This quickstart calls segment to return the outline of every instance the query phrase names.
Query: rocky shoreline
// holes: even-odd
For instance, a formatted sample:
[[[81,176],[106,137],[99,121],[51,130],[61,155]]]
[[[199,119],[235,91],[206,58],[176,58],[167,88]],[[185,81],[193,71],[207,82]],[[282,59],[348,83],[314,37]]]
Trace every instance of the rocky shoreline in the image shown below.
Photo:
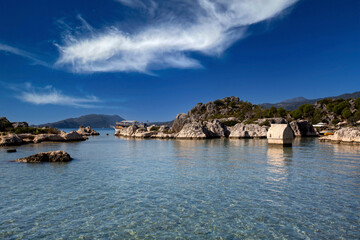
[[[184,114],[178,114],[171,128],[164,125],[159,127],[155,126],[145,127],[141,127],[134,125],[118,130],[115,134],[115,136],[123,137],[140,138],[179,139],[200,139],[223,138],[233,138],[237,139],[248,138],[266,138],[269,126],[262,124],[254,124],[238,123],[233,126],[227,126],[223,123],[230,120],[229,119],[225,119],[205,121],[198,121],[190,119],[184,117]],[[297,120],[289,123],[294,133],[294,136],[301,137],[317,137],[318,134],[311,124],[307,121],[303,120]],[[273,123],[288,123],[286,120],[281,118],[274,119],[265,119]]]
[[[321,137],[320,136],[319,141],[325,142],[340,143],[349,143],[360,144],[360,128],[352,127],[353,128],[349,127],[350,128],[343,128],[335,132],[334,135],[330,135]]]
[[[58,131],[58,133],[43,134],[39,134],[23,133],[22,134],[8,133],[4,136],[0,136],[0,146],[17,146],[31,143],[52,142],[68,142],[83,141],[87,140],[89,136],[99,135],[99,133],[95,131],[90,127],[85,127],[81,126],[77,131],[72,131],[68,133],[62,131]]]

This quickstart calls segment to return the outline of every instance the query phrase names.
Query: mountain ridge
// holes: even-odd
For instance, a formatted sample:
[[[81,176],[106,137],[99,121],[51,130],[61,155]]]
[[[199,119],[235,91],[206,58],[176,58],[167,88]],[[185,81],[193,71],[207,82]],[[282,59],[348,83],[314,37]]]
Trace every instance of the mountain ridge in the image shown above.
[[[346,99],[351,98],[355,99],[359,97],[360,97],[360,91],[358,91],[351,93],[347,93],[336,96],[332,96],[321,98],[313,99],[309,99],[302,97],[302,96],[289,99],[276,103],[267,103],[259,104],[262,106],[266,108],[275,107],[277,108],[282,107],[286,109],[287,110],[293,110],[297,109],[300,105],[307,104],[314,104],[319,101],[325,99],[329,98],[334,99]]]
[[[54,128],[77,128],[82,125],[85,126],[89,126],[93,128],[109,128],[115,125],[117,121],[118,122],[123,120],[125,119],[117,115],[94,114],[88,114],[75,118],[69,118],[55,122],[36,125],[39,127],[44,127],[46,126]]]

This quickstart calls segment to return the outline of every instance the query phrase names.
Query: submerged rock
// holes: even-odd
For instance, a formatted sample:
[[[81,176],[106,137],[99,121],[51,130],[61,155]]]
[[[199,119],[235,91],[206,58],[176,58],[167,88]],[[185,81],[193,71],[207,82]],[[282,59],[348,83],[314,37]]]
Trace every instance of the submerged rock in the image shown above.
[[[9,149],[5,151],[8,153],[13,153],[18,151],[15,149]]]
[[[78,134],[85,136],[91,136],[100,135],[100,133],[99,133],[94,130],[89,126],[85,127],[84,126],[80,126],[78,130],[77,131]]]
[[[23,139],[16,134],[10,133],[8,134],[0,137],[0,146],[15,146],[23,144]]]
[[[33,155],[23,158],[15,160],[17,162],[33,163],[52,162],[68,162],[72,160],[71,156],[66,152],[64,151],[59,151],[61,150],[57,151],[43,152]]]

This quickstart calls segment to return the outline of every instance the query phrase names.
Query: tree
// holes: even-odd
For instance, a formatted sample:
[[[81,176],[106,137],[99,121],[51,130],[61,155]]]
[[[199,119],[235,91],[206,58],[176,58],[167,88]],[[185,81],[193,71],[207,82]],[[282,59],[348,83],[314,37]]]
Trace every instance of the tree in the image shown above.
[[[355,100],[355,105],[358,110],[360,110],[360,97]]]
[[[302,113],[301,110],[297,109],[297,110],[292,111],[291,110],[290,115],[296,120],[302,117]]]
[[[274,117],[277,112],[277,108],[273,106],[268,110],[268,112],[267,116],[270,117]]]
[[[342,114],[343,118],[348,119],[352,116],[352,113],[349,108],[344,108],[342,112],[341,111],[341,116]]]
[[[281,107],[277,109],[277,112],[278,116],[282,117],[282,118],[286,117],[287,113],[287,111],[283,108]]]
[[[313,116],[315,110],[313,106],[309,104],[304,104],[303,111],[302,111],[306,117],[310,117]]]
[[[350,108],[350,105],[348,101],[343,101],[339,103],[334,106],[333,111],[335,113],[339,115],[340,115],[345,108]]]

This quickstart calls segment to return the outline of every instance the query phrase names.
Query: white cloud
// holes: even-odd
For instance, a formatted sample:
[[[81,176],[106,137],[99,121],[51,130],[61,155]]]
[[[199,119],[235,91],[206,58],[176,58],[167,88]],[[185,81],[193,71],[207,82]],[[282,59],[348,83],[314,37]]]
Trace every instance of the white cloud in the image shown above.
[[[104,31],[79,38],[69,35],[63,45],[58,45],[60,56],[56,64],[70,67],[75,72],[114,72],[121,71],[148,72],[154,69],[169,68],[197,68],[202,66],[199,61],[191,57],[191,53],[200,53],[205,55],[218,56],[236,41],[244,37],[248,26],[276,17],[286,9],[298,1],[296,0],[184,0],[170,0],[158,7],[157,11],[162,12],[157,19],[156,24],[150,24],[133,33],[125,33],[116,28],[109,28]],[[131,7],[147,6],[144,1],[116,0]]]
[[[13,54],[26,58],[30,60],[35,64],[41,65],[47,67],[51,67],[51,65],[41,60],[40,60],[34,55],[30,53],[25,51],[8,45],[2,44],[0,42],[0,51],[1,51]]]
[[[76,97],[63,94],[60,90],[55,89],[54,87],[50,85],[43,87],[35,87],[30,83],[25,83],[20,85],[10,84],[12,85],[6,83],[0,82],[4,86],[16,92],[15,97],[20,100],[20,101],[37,105],[45,105],[49,104],[54,105],[58,105],[75,107],[84,108],[93,108],[102,107],[96,104],[103,102],[94,96]]]

